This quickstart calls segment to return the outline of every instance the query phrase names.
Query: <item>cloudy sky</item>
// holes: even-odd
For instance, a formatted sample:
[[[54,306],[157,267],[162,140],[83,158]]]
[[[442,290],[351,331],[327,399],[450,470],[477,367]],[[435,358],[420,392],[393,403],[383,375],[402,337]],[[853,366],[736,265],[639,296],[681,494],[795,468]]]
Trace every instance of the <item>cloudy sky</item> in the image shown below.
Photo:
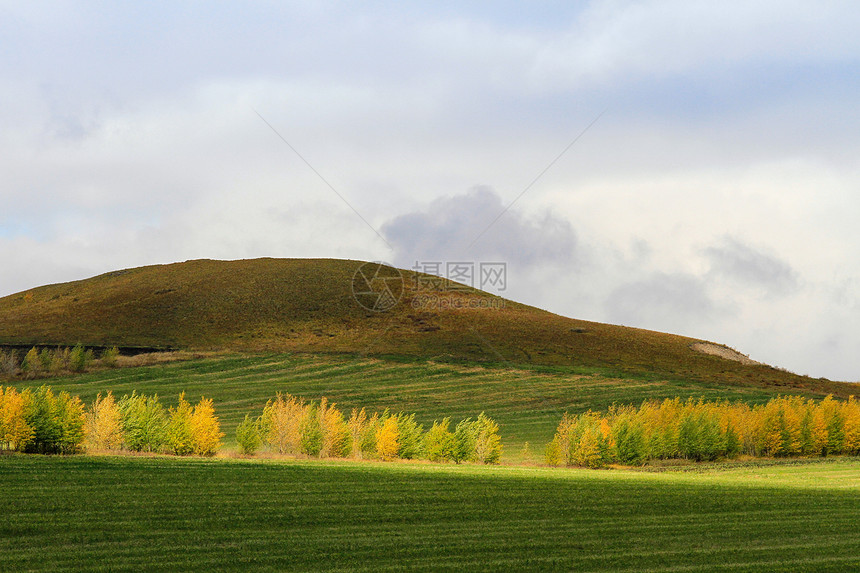
[[[405,268],[426,261],[505,261],[508,266],[508,297],[564,315],[673,332],[725,343],[761,360],[799,373],[860,381],[860,6],[855,2],[742,1],[440,2],[186,3],[12,2],[0,1],[0,295],[122,268],[198,258],[325,257],[388,261]]]

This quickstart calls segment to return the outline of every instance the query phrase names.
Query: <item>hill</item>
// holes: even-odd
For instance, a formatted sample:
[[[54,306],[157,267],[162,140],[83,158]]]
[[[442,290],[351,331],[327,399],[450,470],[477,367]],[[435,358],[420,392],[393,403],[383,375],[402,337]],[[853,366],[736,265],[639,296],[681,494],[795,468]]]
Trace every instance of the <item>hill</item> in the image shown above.
[[[248,352],[286,352],[336,353],[366,356],[405,356],[423,359],[538,365],[546,367],[615,369],[622,375],[641,375],[764,387],[781,391],[796,390],[847,395],[850,385],[802,377],[764,365],[730,359],[698,350],[705,341],[651,331],[571,319],[452,283],[402,271],[364,266],[365,274],[356,274],[364,262],[322,259],[256,259],[233,261],[198,260],[117,271],[80,281],[40,287],[0,299],[0,345],[70,345],[81,342],[87,346],[172,349],[226,349]],[[385,312],[371,311],[370,306],[398,302]],[[383,280],[372,278],[377,271]],[[391,301],[381,295],[394,295]]]

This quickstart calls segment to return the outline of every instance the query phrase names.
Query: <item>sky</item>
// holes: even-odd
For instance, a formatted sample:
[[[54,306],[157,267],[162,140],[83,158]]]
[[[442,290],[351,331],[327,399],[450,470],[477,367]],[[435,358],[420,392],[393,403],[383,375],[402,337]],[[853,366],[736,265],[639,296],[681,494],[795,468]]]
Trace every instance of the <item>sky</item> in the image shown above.
[[[504,262],[507,270],[506,296],[562,315],[676,333],[726,344],[757,360],[807,375],[860,382],[860,11],[857,2],[734,1],[446,2],[18,2],[0,2],[0,296],[124,268],[201,258],[310,257],[386,261],[405,269],[433,262]]]

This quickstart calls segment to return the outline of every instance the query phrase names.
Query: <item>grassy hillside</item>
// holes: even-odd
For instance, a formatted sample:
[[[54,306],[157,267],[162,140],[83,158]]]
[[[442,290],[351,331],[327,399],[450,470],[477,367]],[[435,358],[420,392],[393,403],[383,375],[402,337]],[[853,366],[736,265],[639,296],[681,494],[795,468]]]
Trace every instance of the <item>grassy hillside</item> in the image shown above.
[[[131,457],[32,457],[0,455],[4,505],[0,517],[0,569],[7,571],[172,571],[195,570],[340,571],[488,571],[511,570],[594,571],[847,571],[860,569],[860,462],[851,460],[715,470],[694,474],[408,464],[241,461]]]
[[[845,395],[852,391],[848,386],[805,378],[762,365],[747,365],[692,350],[693,339],[656,332],[570,319],[464,287],[456,291],[419,289],[405,270],[403,294],[398,305],[386,312],[366,311],[353,297],[353,279],[362,262],[343,260],[258,259],[235,261],[200,260],[118,271],[81,281],[41,287],[0,299],[0,345],[73,345],[174,348],[343,353],[364,356],[407,356],[427,359],[590,368],[611,368],[623,373],[768,388],[772,390],[800,389],[816,392],[827,391]],[[466,308],[451,308],[434,302],[454,300]]]
[[[260,412],[265,402],[279,390],[314,401],[326,396],[346,412],[354,406],[380,411],[386,408],[416,413],[419,421],[427,425],[447,415],[457,420],[485,412],[499,422],[506,449],[502,459],[518,459],[524,441],[528,441],[538,459],[564,412],[579,413],[589,409],[604,410],[614,402],[639,404],[643,400],[682,396],[764,402],[774,394],[757,386],[735,386],[645,375],[634,377],[609,369],[486,366],[340,356],[333,355],[277,354],[262,356],[221,356],[136,368],[108,370],[86,375],[25,382],[17,384],[35,386],[46,382],[58,390],[66,390],[90,403],[97,393],[111,390],[117,396],[135,391],[160,395],[166,404],[171,405],[183,390],[193,402],[203,396],[213,398],[230,446],[234,438],[234,428],[248,412]]]

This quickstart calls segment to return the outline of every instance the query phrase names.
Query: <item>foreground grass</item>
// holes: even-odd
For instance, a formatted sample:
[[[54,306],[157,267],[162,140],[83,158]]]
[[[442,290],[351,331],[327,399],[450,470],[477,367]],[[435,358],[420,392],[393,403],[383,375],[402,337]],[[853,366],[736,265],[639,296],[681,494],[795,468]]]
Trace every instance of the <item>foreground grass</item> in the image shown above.
[[[234,570],[361,571],[408,570],[542,570],[627,571],[671,570],[846,571],[860,566],[860,461],[848,460],[712,469],[702,473],[564,470],[532,468],[124,457],[50,457],[1,455],[0,569],[13,571]]]
[[[347,413],[355,406],[380,411],[386,408],[415,414],[425,426],[447,415],[456,420],[477,416],[482,410],[499,422],[506,449],[504,459],[518,459],[523,443],[529,441],[535,454],[540,456],[564,412],[579,413],[589,409],[604,410],[614,403],[638,404],[647,399],[702,397],[711,400],[727,399],[758,403],[773,398],[773,392],[759,387],[730,386],[648,376],[626,377],[609,369],[496,367],[416,361],[388,360],[331,355],[279,354],[259,356],[222,356],[148,366],[103,371],[90,374],[18,383],[19,388],[47,383],[57,390],[66,390],[90,404],[98,393],[111,390],[117,397],[133,391],[159,395],[167,405],[173,404],[182,390],[193,403],[203,396],[214,399],[228,447],[233,445],[235,427],[247,413],[260,413],[265,402],[279,391],[316,401],[325,395]]]

